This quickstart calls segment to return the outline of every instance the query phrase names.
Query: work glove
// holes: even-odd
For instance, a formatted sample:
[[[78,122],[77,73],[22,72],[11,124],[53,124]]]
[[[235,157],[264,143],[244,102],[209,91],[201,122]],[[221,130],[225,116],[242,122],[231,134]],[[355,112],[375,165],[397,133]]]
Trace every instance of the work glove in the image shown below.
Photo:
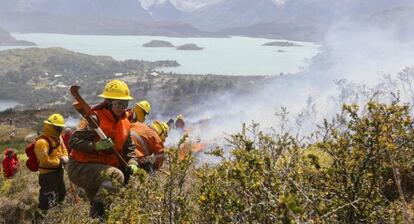
[[[136,165],[132,164],[129,165],[124,168],[126,169],[123,169],[124,177],[124,185],[127,185],[130,179],[130,177],[135,175],[138,174],[139,170],[139,169]]]
[[[64,156],[60,158],[59,157],[61,164],[63,164],[64,165],[68,163],[68,156]]]
[[[131,173],[129,174],[135,175],[139,172],[139,168],[135,165],[134,164],[130,164],[129,166],[128,164],[128,171]]]
[[[102,139],[95,143],[95,150],[100,151],[109,149],[114,146],[114,144],[111,138],[105,138],[107,139]]]

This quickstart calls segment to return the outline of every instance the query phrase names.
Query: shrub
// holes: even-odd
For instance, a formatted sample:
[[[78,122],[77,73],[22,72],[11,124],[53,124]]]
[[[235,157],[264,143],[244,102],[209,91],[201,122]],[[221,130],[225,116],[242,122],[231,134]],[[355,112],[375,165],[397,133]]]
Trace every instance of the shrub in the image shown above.
[[[342,112],[331,121],[325,120],[315,133],[305,141],[284,131],[267,133],[260,131],[258,124],[244,126],[240,133],[229,136],[228,145],[225,149],[219,147],[207,153],[221,159],[217,164],[205,164],[196,168],[194,157],[190,154],[180,158],[179,149],[186,139],[185,135],[177,147],[167,150],[167,159],[160,173],[149,175],[143,171],[138,175],[132,178],[129,184],[111,198],[112,203],[108,212],[107,223],[299,223],[303,222],[316,223],[413,223],[414,169],[414,130],[410,107],[397,101],[389,104],[370,102],[361,109],[355,105],[344,105]],[[97,222],[88,218],[88,204],[85,200],[73,206],[69,199],[61,208],[52,209],[48,215],[48,220],[57,223]],[[7,204],[5,198],[20,194],[24,189],[23,185],[12,182],[17,190],[13,191],[3,182],[1,202],[3,208]],[[32,182],[27,177],[19,180],[23,183]],[[16,209],[20,207],[14,202],[10,202]],[[20,196],[16,200],[23,200]]]

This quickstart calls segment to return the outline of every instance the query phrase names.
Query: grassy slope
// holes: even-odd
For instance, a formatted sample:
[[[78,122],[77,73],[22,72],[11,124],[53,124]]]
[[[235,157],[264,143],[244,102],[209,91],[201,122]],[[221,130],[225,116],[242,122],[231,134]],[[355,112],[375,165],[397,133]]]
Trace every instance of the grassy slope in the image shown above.
[[[212,223],[216,222],[235,223],[288,223],[301,222],[324,223],[410,223],[414,222],[413,189],[413,177],[414,157],[411,146],[414,144],[413,121],[410,115],[410,107],[399,103],[385,104],[370,102],[364,111],[355,105],[345,105],[343,111],[336,120],[324,123],[319,134],[324,133],[321,137],[306,143],[287,133],[273,133],[267,134],[258,131],[257,127],[244,127],[241,132],[228,137],[231,157],[224,158],[222,149],[217,148],[209,153],[218,157],[220,162],[215,165],[196,166],[194,157],[190,154],[180,161],[178,150],[172,148],[167,150],[167,158],[161,172],[154,176],[148,176],[143,172],[132,178],[128,186],[112,198],[112,204],[107,219],[107,223]],[[37,191],[36,174],[23,169],[14,180],[5,180],[0,178],[0,222],[7,217],[11,223],[28,223],[36,203]],[[92,223],[88,218],[88,205],[85,200],[73,205],[70,192],[62,208],[53,209],[48,215],[47,223]]]

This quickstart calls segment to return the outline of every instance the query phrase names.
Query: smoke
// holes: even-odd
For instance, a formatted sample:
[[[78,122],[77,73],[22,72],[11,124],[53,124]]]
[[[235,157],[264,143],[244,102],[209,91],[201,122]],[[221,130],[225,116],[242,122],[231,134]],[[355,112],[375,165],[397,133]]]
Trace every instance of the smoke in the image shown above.
[[[284,123],[289,123],[287,130],[295,134],[305,134],[313,131],[323,118],[330,118],[340,111],[342,103],[363,103],[368,101],[375,93],[380,92],[382,97],[377,96],[377,100],[388,101],[391,97],[390,92],[400,92],[403,101],[413,103],[413,93],[411,83],[414,78],[414,58],[414,29],[410,29],[413,23],[408,23],[399,16],[400,8],[396,10],[392,7],[384,11],[379,11],[365,17],[352,15],[342,16],[340,20],[334,21],[326,33],[325,37],[321,43],[322,47],[320,54],[313,58],[310,66],[303,72],[287,76],[281,76],[254,95],[242,97],[237,96],[223,97],[202,108],[202,113],[192,115],[188,118],[188,122],[194,122],[204,119],[208,119],[207,123],[203,125],[195,124],[192,130],[192,137],[208,142],[221,142],[224,136],[240,131],[243,123],[259,123],[262,130],[267,131],[277,130]],[[385,26],[376,22],[385,20],[394,26]],[[414,13],[414,8],[407,7],[403,11],[410,10]]]

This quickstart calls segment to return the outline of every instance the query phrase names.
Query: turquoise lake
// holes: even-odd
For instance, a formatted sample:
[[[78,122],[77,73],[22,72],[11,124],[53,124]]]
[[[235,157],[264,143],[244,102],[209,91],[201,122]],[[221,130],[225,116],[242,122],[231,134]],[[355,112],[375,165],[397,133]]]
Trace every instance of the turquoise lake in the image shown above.
[[[117,60],[135,59],[151,61],[162,60],[176,60],[181,66],[174,68],[161,68],[158,70],[169,71],[184,74],[206,74],[229,75],[277,75],[281,73],[296,73],[307,67],[311,58],[315,56],[319,50],[319,45],[308,42],[303,42],[289,41],[301,45],[300,47],[288,47],[260,46],[265,43],[277,41],[273,39],[242,37],[216,38],[182,38],[155,36],[118,36],[84,35],[48,34],[42,33],[22,34],[14,33],[13,36],[20,40],[25,40],[35,42],[40,48],[53,47],[60,47],[82,53],[93,55],[104,55],[111,56]],[[194,43],[204,48],[202,51],[180,51],[173,48],[148,48],[141,45],[152,40],[164,40],[169,42],[176,46],[188,43]],[[0,50],[10,49],[15,47],[0,47]]]

